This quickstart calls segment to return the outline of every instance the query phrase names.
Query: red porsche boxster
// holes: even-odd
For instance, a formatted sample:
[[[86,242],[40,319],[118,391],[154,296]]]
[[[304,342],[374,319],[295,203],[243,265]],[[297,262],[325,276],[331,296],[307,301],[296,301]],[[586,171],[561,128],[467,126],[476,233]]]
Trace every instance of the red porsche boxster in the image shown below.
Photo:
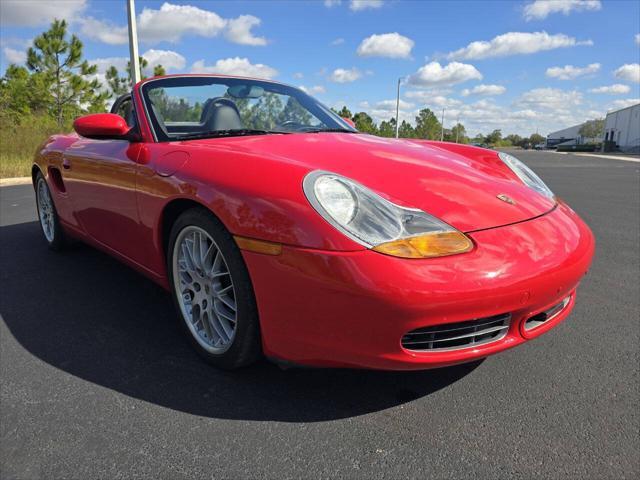
[[[407,370],[445,366],[479,359],[515,346],[548,331],[567,317],[574,305],[577,285],[590,266],[595,241],[588,227],[531,169],[509,154],[459,144],[378,137],[365,134],[299,89],[271,81],[211,75],[177,75],[144,80],[113,104],[112,113],[88,115],[74,121],[75,134],[51,136],[41,147],[32,166],[38,211],[44,237],[51,249],[61,249],[71,237],[93,245],[134,267],[172,293],[180,322],[196,350],[214,365],[227,369],[247,365],[263,355],[281,364]]]

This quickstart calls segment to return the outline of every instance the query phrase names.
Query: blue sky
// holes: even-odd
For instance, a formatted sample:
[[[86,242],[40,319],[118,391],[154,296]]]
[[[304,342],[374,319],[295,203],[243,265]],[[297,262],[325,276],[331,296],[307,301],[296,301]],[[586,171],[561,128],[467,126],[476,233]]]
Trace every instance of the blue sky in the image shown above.
[[[537,131],[544,134],[640,101],[640,1],[563,0],[543,1],[350,1],[210,1],[186,0],[154,1],[136,0],[141,52],[154,63],[162,63],[171,73],[205,71],[267,77],[305,88],[330,107],[346,105],[353,111],[368,111],[378,121],[391,118],[395,112],[395,95],[397,78],[403,78],[401,118],[412,121],[419,109],[427,107],[439,113],[445,108],[445,125],[450,125],[459,117],[471,135],[499,128],[505,133],[530,134]],[[9,63],[21,63],[30,40],[46,28],[54,16],[68,19],[71,30],[84,41],[86,57],[104,71],[111,63],[122,68],[128,59],[125,0],[1,1],[2,72]]]

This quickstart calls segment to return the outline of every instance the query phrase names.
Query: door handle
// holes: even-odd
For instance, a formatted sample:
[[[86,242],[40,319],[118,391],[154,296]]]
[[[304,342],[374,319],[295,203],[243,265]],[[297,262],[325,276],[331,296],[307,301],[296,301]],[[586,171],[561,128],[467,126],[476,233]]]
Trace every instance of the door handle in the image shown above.
[[[64,158],[62,164],[63,168],[67,170],[71,168],[71,164],[70,161],[66,158]]]

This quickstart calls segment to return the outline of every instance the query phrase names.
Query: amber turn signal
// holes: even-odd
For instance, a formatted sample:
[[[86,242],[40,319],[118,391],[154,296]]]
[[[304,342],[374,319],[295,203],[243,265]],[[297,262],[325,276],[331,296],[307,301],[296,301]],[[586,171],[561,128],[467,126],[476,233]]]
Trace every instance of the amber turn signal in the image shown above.
[[[378,245],[372,249],[377,252],[397,257],[406,258],[428,258],[444,256],[463,253],[470,251],[473,247],[472,241],[462,233],[457,231],[452,231],[448,232],[437,232],[396,240]]]
[[[234,236],[236,243],[241,250],[243,250],[269,255],[280,255],[282,251],[282,245],[277,243],[270,242],[237,236]]]

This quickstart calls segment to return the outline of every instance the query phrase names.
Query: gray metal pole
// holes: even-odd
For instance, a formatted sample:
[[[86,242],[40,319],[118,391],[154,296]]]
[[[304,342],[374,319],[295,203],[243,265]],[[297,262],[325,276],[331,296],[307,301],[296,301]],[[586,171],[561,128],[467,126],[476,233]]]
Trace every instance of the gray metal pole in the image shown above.
[[[396,139],[399,138],[399,108],[400,92],[400,88],[401,78],[399,78],[397,84],[397,93],[396,114],[396,130],[395,135]]]
[[[137,32],[135,13],[135,5],[134,0],[127,0],[128,27],[130,54],[130,66],[131,70],[130,74],[133,86],[141,80],[138,49]]]
[[[459,119],[460,119],[459,115],[458,115],[455,128],[456,128],[456,143],[458,143],[459,135],[459,124],[460,126]]]
[[[444,107],[442,113],[441,130],[441,137],[440,141],[443,141],[444,131],[444,118],[445,110]]]

